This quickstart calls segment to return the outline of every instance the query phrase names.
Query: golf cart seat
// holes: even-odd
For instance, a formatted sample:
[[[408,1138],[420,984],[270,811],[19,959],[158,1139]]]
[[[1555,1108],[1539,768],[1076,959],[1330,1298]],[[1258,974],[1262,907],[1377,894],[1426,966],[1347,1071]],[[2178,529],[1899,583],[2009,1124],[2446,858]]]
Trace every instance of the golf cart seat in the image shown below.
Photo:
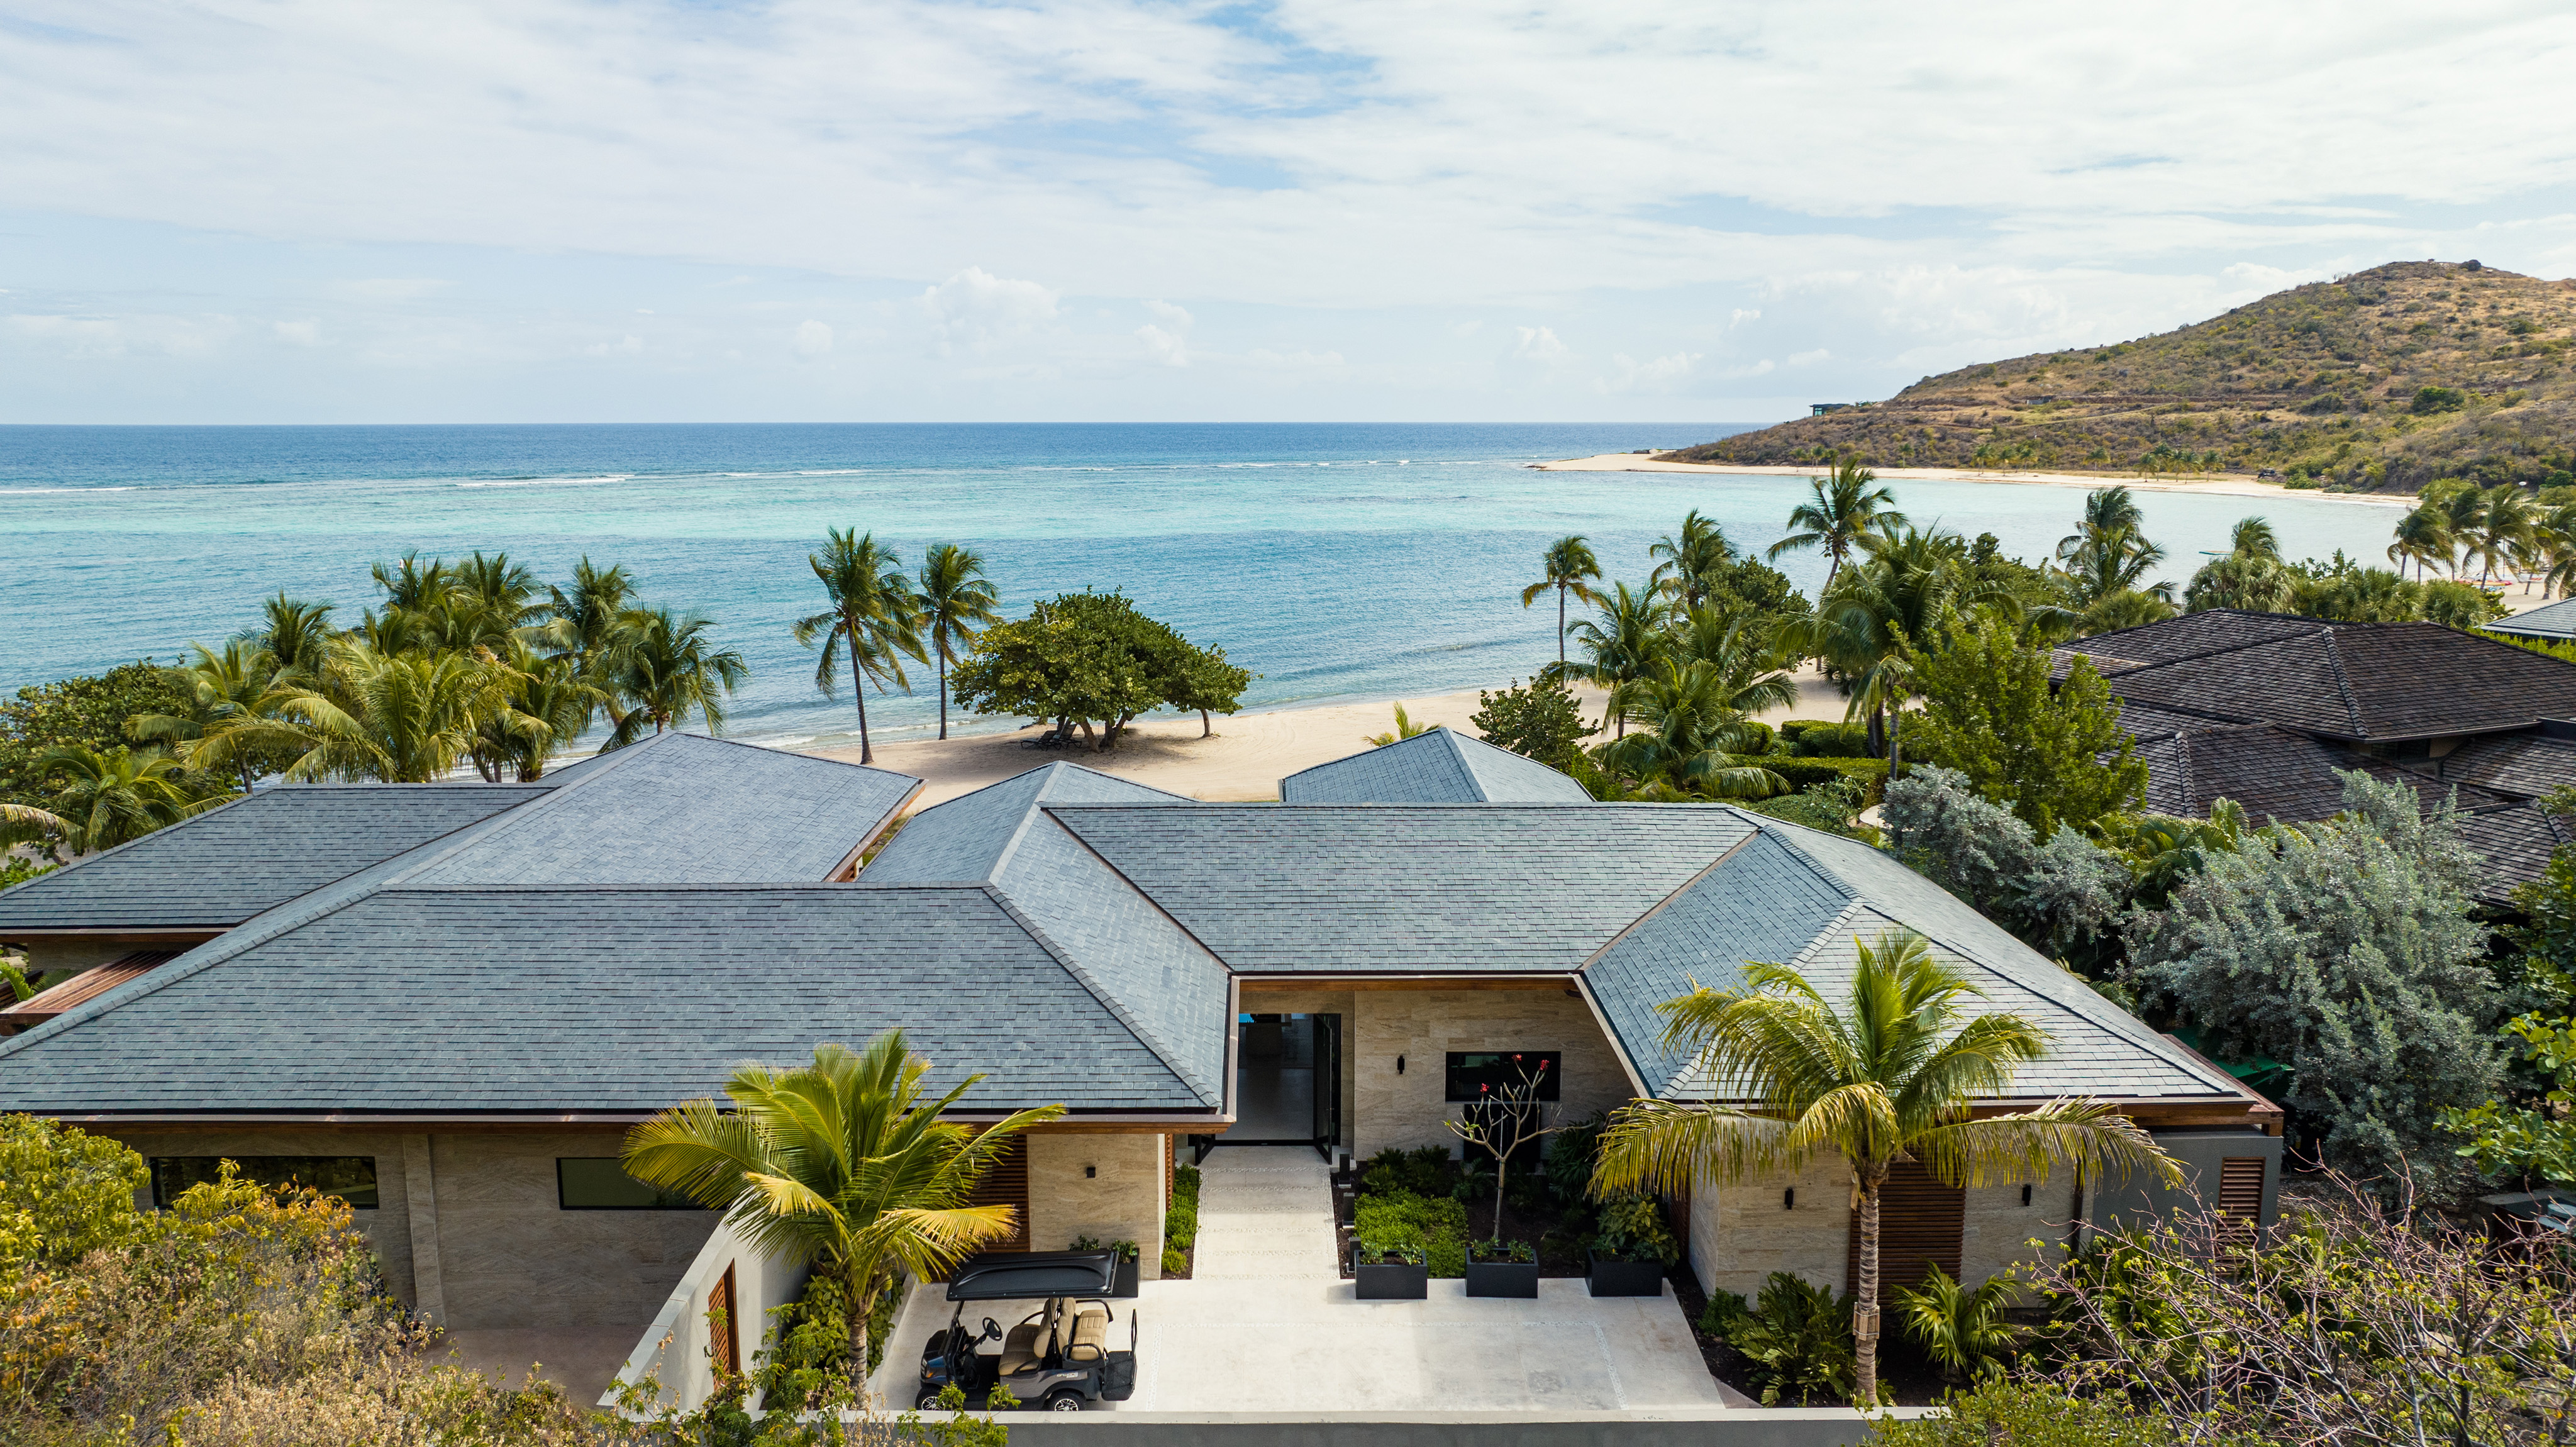
[[[1033,1322],[1015,1327],[1008,1333],[999,1363],[999,1371],[1006,1376],[1037,1367],[1042,1361],[1042,1328]]]
[[[1104,1360],[1108,1353],[1108,1331],[1110,1320],[1107,1310],[1099,1305],[1086,1304],[1074,1318],[1065,1358],[1070,1362],[1096,1362]]]

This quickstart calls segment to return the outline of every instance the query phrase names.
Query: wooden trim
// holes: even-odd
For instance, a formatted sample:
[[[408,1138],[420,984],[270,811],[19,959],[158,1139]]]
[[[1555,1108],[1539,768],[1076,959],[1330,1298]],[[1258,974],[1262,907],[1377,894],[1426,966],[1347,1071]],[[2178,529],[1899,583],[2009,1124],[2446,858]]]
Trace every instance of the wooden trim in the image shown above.
[[[1027,1147],[1024,1139],[1015,1137],[975,1186],[968,1201],[972,1205],[1008,1205],[1015,1211],[1014,1235],[987,1245],[988,1250],[1025,1252],[1031,1250],[1030,1191]]]
[[[1896,1288],[1918,1286],[1935,1263],[1954,1280],[1960,1278],[1964,1242],[1965,1190],[1938,1182],[1916,1161],[1894,1162],[1880,1192],[1879,1290],[1882,1312]],[[1861,1215],[1856,1208],[1851,1214],[1847,1236],[1845,1290],[1858,1290]]]
[[[719,1380],[740,1376],[742,1369],[739,1299],[736,1280],[736,1263],[729,1262],[710,1294],[708,1306],[709,1315],[722,1310],[724,1319],[721,1331],[711,1331],[710,1347],[711,1363]]]
[[[1562,971],[1542,975],[1428,974],[1354,976],[1330,975],[1293,975],[1266,972],[1235,977],[1246,994],[1268,989],[1287,990],[1328,989],[1362,991],[1535,991],[1561,988],[1577,976]]]
[[[870,846],[896,824],[910,816],[909,807],[926,788],[926,781],[916,780],[911,790],[868,831],[824,878],[826,882],[853,882],[858,874],[860,862]],[[863,765],[873,769],[875,765]]]

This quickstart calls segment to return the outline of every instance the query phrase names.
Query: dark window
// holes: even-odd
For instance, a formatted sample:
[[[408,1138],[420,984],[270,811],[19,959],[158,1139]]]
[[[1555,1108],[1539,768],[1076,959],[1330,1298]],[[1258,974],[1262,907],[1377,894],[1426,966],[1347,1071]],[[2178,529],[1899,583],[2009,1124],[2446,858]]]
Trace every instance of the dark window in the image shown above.
[[[219,1181],[222,1161],[231,1160],[238,1169],[239,1178],[267,1188],[292,1184],[307,1187],[342,1200],[357,1210],[376,1209],[379,1200],[374,1157],[250,1156],[152,1157],[149,1164],[155,1206],[167,1209],[188,1187]]]
[[[1547,1102],[1558,1101],[1560,1051],[1521,1051],[1517,1052],[1449,1052],[1446,1058],[1446,1099],[1451,1102],[1483,1100],[1521,1091],[1525,1080],[1535,1087],[1526,1098]]]
[[[626,1174],[617,1158],[558,1158],[559,1204],[563,1210],[698,1210],[703,1208],[685,1196],[649,1185]]]

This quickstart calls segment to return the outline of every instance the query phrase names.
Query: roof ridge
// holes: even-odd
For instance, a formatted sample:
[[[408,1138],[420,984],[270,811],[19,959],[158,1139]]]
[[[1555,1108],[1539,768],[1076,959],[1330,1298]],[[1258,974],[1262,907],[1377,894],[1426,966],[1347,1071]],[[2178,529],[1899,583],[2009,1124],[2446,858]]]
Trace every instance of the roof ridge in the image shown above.
[[[2328,627],[2324,631],[2328,664],[2345,708],[2346,714],[2354,728],[2353,738],[2366,739],[2371,736],[2362,715],[2341,656],[2339,636],[2334,628]]]
[[[1052,958],[1170,1071],[1205,1103],[1222,1106],[1222,1092],[1211,1098],[1209,1085],[1198,1078],[1195,1072],[1175,1060],[1172,1052],[1160,1036],[1132,1014],[1125,1003],[1099,981],[994,882],[981,886],[986,894]]]
[[[873,765],[829,757],[825,755],[771,747],[709,733],[697,733],[674,728],[665,734],[652,736],[647,742],[667,737],[681,737],[807,760],[834,766],[845,767],[920,781],[918,777]],[[604,756],[596,753],[591,758],[600,758]]]

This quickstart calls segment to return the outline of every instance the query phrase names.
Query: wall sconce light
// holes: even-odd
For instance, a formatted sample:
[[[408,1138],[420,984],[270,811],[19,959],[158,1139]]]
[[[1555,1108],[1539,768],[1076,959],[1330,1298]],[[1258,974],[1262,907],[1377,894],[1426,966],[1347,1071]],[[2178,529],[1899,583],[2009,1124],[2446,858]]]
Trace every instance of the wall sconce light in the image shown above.
[[[1097,1177],[1097,1170],[1096,1165],[1086,1165],[1084,1169],[1084,1174],[1087,1179],[1092,1179]]]
[[[1397,1059],[1396,1064],[1396,1073],[1402,1076],[1405,1072],[1406,1066],[1406,1057],[1400,1054]]]
[[[1794,1187],[1784,1188],[1783,1199],[1783,1210],[1789,1210],[1794,1209],[1795,1191]]]
[[[2033,1195],[2033,1188],[2031,1184],[2025,1183],[2021,1190],[2021,1204],[2025,1207],[2032,1205]]]

